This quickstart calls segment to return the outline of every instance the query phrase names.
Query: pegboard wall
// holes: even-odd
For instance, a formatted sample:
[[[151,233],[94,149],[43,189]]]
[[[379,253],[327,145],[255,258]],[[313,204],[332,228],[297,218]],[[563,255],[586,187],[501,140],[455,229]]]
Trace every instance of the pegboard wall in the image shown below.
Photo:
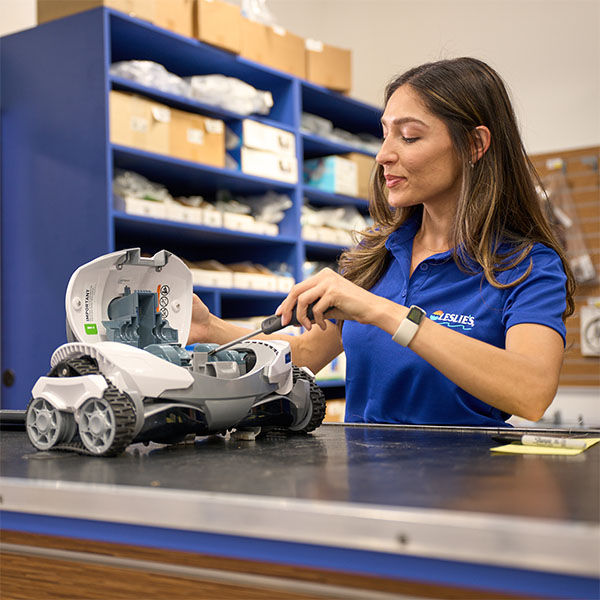
[[[591,352],[585,340],[582,349],[581,328],[583,315],[584,321],[592,309],[588,308],[600,302],[600,177],[599,172],[600,146],[536,155],[530,157],[548,192],[552,205],[559,205],[559,223],[562,219],[561,235],[565,243],[569,260],[577,269],[579,279],[576,294],[576,312],[567,322],[567,348],[560,380],[560,386],[600,386],[600,357],[587,355]],[[599,327],[593,335],[598,336]]]

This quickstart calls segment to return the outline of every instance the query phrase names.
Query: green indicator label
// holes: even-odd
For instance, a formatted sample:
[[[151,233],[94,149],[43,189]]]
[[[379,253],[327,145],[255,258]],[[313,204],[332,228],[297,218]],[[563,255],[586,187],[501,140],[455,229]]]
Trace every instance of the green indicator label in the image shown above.
[[[94,335],[98,334],[97,325],[94,323],[90,323],[88,324],[84,324],[85,333],[89,335]]]

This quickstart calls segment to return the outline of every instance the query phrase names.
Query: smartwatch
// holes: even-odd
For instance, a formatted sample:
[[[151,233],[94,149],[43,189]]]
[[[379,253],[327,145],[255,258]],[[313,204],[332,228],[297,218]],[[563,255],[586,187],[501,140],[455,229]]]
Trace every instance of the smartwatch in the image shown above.
[[[415,305],[411,305],[407,316],[403,319],[398,328],[392,337],[393,341],[403,346],[408,346],[417,332],[423,319],[425,318],[427,312]]]

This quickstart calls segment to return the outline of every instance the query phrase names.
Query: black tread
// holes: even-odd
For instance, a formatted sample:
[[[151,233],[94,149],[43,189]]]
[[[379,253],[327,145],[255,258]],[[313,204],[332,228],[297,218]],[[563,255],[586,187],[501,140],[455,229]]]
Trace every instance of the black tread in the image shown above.
[[[97,454],[88,450],[77,434],[71,442],[55,446],[50,450],[74,451],[84,455],[109,457],[121,454],[132,441],[136,422],[135,407],[130,397],[112,384],[105,376],[108,387],[104,392],[103,397],[109,404],[114,412],[116,431],[113,442],[108,450],[101,454]],[[58,368],[66,363],[74,376],[82,376],[92,374],[101,374],[96,361],[91,356],[83,356],[76,358],[71,358],[61,362],[52,369],[49,375],[56,376]]]
[[[300,368],[294,365],[293,368],[293,379],[294,383],[299,379],[303,379],[309,382],[310,395],[310,399],[312,407],[312,412],[310,420],[305,427],[300,430],[294,431],[291,433],[308,433],[313,431],[321,425],[325,417],[326,409],[326,400],[322,391],[316,383],[313,377]]]

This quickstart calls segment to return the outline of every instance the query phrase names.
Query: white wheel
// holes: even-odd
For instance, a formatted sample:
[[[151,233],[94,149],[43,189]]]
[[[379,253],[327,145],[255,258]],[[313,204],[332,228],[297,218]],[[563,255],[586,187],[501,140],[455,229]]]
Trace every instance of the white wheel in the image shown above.
[[[116,420],[114,412],[108,401],[104,399],[90,398],[82,406],[80,410],[79,427],[79,434],[82,441],[86,448],[94,454],[101,455],[110,450],[115,438],[116,430]]]
[[[72,414],[59,411],[49,402],[42,398],[35,398],[30,401],[26,415],[26,428],[28,436],[33,446],[39,450],[47,450],[62,442],[70,441],[74,435],[76,427]]]

